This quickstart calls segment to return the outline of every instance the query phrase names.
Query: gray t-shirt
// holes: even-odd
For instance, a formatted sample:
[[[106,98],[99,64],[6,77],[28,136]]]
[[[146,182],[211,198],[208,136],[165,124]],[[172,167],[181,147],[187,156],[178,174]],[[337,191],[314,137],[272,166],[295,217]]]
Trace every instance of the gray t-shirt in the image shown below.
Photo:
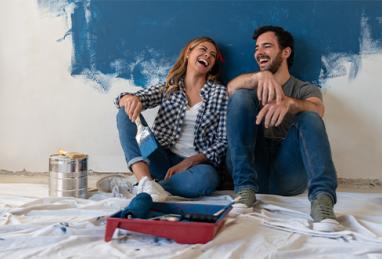
[[[285,95],[293,98],[303,100],[310,97],[316,97],[322,100],[322,94],[319,87],[310,83],[302,81],[291,76],[289,80],[284,84],[283,89]],[[295,115],[290,113],[287,113],[284,118],[283,122],[277,127],[267,128],[269,129],[264,129],[264,134],[266,138],[277,139],[281,139],[285,138],[292,123]]]

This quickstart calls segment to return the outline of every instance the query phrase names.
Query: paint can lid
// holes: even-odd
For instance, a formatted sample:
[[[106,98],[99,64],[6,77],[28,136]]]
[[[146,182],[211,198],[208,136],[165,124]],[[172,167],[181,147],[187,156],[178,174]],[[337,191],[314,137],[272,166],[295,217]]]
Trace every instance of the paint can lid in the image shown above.
[[[73,160],[80,160],[87,159],[88,155],[78,152],[69,152],[62,149],[59,149],[57,153],[50,156],[51,159],[65,159],[65,158]]]

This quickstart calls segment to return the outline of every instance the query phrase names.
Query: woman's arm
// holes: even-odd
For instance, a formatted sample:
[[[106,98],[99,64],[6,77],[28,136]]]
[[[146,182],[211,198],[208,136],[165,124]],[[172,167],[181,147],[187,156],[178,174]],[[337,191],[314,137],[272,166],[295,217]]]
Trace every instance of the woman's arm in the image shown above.
[[[228,142],[227,143],[226,124],[227,107],[228,101],[228,97],[227,93],[225,89],[223,89],[221,94],[219,94],[218,98],[221,98],[219,117],[217,126],[214,130],[216,131],[216,137],[214,142],[207,149],[202,152],[211,163],[217,166],[221,163],[221,161],[225,154],[227,148]]]
[[[115,100],[115,104],[120,108],[122,106],[120,102],[123,97],[127,95],[130,95],[138,97],[142,105],[142,110],[153,108],[159,105],[162,101],[163,96],[165,92],[165,85],[163,84],[159,84],[138,91],[135,93],[124,92],[119,95]]]

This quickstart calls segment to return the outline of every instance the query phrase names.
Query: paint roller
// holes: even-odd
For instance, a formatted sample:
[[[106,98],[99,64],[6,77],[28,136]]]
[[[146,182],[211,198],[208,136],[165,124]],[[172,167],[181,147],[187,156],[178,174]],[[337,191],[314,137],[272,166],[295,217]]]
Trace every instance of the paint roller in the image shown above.
[[[120,217],[123,218],[138,218],[145,219],[149,213],[153,203],[153,201],[151,197],[148,193],[143,192],[138,194],[137,194],[131,201],[129,205],[121,211]]]

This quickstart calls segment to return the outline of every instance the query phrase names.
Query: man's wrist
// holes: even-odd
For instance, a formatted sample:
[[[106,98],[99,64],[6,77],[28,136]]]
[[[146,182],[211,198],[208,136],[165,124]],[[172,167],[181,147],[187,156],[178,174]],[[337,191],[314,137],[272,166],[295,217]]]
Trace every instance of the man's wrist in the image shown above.
[[[283,98],[286,98],[287,102],[288,112],[293,113],[291,114],[295,114],[298,113],[301,109],[300,105],[299,100],[286,96]]]
[[[251,80],[250,84],[255,88],[257,88],[258,81],[258,77],[260,72],[256,72],[251,75]]]

